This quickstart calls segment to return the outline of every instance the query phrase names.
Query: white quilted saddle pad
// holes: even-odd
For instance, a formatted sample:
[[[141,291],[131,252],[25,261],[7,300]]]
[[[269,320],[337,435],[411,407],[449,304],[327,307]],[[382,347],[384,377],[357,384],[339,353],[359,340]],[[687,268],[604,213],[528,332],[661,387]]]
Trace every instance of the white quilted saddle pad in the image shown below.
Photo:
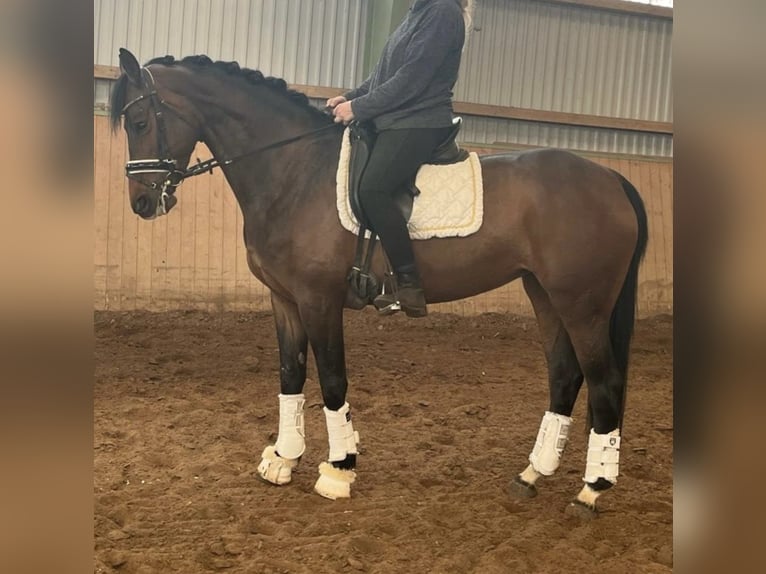
[[[421,193],[414,199],[413,210],[408,226],[411,239],[426,239],[434,237],[442,237],[467,236],[479,230],[483,219],[483,196],[481,167],[477,153],[471,152],[466,160],[460,163],[441,166],[424,164],[417,173],[416,184]],[[341,223],[344,228],[356,234],[359,230],[359,225],[352,211],[349,199],[348,182],[350,151],[350,133],[347,128],[344,133],[336,179],[337,185],[337,207]]]

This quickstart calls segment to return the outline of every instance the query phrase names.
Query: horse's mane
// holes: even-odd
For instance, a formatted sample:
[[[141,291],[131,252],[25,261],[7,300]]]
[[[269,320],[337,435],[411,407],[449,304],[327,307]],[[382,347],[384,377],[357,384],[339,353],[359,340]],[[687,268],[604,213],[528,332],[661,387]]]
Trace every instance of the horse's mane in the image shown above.
[[[265,86],[323,119],[327,122],[332,121],[329,117],[311,104],[308,98],[304,93],[288,88],[285,80],[277,77],[264,76],[262,72],[242,67],[236,62],[214,61],[205,55],[187,56],[180,60],[176,60],[173,56],[168,55],[154,58],[144,65],[158,64],[168,66],[180,65],[192,68],[209,68],[221,70],[228,74],[241,77],[251,84]],[[127,87],[127,78],[123,73],[117,80],[112,91],[110,115],[113,130],[117,130],[120,126],[122,110],[126,103]]]

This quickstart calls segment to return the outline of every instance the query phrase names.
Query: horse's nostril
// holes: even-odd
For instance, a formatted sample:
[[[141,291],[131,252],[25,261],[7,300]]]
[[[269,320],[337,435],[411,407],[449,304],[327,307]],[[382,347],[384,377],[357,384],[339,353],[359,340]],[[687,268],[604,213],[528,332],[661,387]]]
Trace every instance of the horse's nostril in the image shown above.
[[[136,199],[133,203],[133,210],[137,215],[142,216],[147,216],[150,208],[150,203],[148,198],[145,194]]]

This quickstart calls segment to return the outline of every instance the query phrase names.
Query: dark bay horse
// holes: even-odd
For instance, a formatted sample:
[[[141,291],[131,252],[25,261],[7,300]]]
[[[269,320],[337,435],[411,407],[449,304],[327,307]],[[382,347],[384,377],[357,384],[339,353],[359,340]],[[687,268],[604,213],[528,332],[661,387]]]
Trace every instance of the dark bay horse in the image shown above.
[[[131,158],[127,166],[131,207],[139,216],[149,219],[168,212],[177,201],[174,191],[182,179],[220,165],[242,211],[249,268],[270,289],[280,353],[280,419],[278,441],[264,450],[258,474],[273,484],[286,484],[304,449],[303,400],[308,344],[314,352],[324,402],[330,449],[329,461],[322,464],[315,490],[327,498],[348,497],[354,480],[358,439],[349,413],[343,333],[343,311],[347,288],[346,276],[354,258],[355,236],[341,227],[336,207],[336,175],[342,128],[279,79],[202,56],[155,58],[143,68],[129,51],[120,50],[121,72],[112,95],[112,122],[116,130],[123,116]],[[550,406],[543,417],[526,469],[511,482],[513,492],[528,496],[536,495],[535,481],[556,471],[568,437],[573,407],[583,381],[587,381],[589,442],[583,486],[572,507],[594,512],[597,496],[617,481],[630,340],[633,330],[638,270],[647,242],[646,212],[635,188],[620,174],[563,150],[539,150],[481,157],[484,189],[484,222],[479,231],[467,237],[416,241],[414,247],[429,304],[473,296],[521,278],[538,320],[549,371]],[[199,140],[208,146],[215,159],[189,167],[190,155]],[[379,252],[372,268],[381,277],[385,262]]]

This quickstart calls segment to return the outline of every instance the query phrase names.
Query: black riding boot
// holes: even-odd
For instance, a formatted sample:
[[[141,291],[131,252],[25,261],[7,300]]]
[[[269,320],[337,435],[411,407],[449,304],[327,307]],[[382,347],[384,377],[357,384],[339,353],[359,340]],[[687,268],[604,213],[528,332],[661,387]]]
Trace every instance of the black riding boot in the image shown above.
[[[427,315],[427,309],[425,296],[418,273],[416,271],[409,273],[396,273],[397,293],[398,300],[402,308],[409,317],[423,317]]]
[[[397,305],[410,317],[423,317],[427,315],[427,306],[419,275],[416,269],[411,270],[395,272],[395,284],[393,292],[381,294],[375,298],[374,305],[384,315],[392,314],[397,311]]]

